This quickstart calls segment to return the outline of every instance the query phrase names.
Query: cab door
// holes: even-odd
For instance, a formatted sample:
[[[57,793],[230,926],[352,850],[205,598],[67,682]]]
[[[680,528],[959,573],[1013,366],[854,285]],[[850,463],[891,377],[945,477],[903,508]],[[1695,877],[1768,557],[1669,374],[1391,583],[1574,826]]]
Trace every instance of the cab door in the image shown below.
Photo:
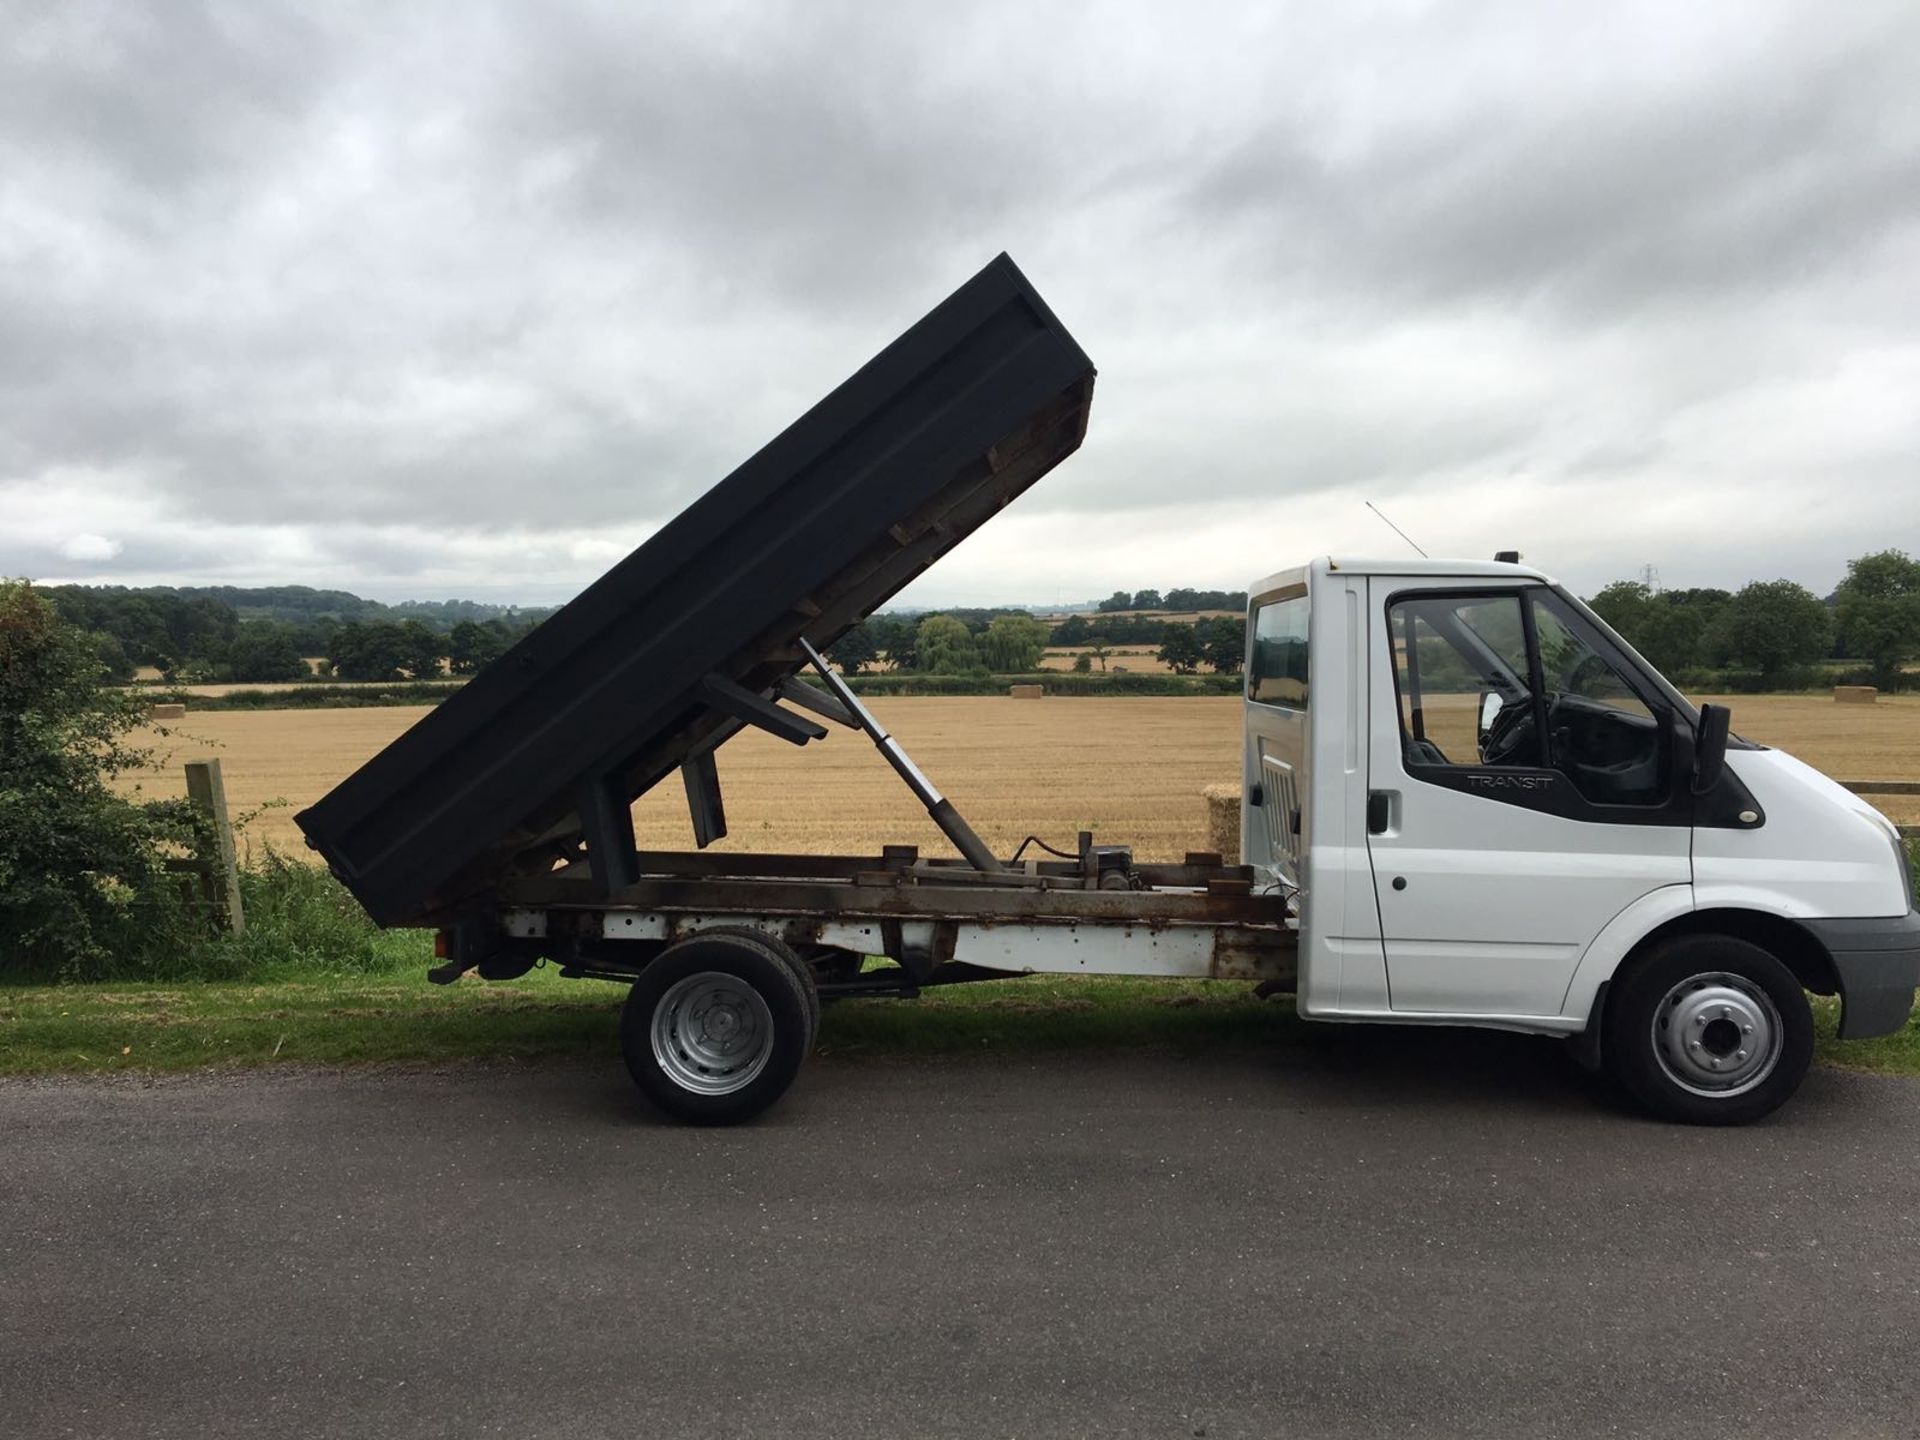
[[[1242,857],[1274,879],[1298,888],[1303,882],[1303,821],[1307,801],[1310,604],[1305,578],[1298,583],[1255,599],[1250,607],[1244,732]]]
[[[1656,887],[1690,883],[1691,796],[1675,779],[1674,717],[1662,693],[1633,662],[1546,585],[1378,576],[1371,578],[1368,845],[1386,953],[1390,1007],[1408,1013],[1535,1017],[1558,1013],[1581,953],[1612,917]]]

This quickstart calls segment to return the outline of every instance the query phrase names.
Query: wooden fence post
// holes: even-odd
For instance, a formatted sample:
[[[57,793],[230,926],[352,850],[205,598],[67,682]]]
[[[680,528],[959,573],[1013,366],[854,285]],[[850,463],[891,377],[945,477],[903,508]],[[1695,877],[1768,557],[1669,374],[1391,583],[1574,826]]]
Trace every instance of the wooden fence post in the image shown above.
[[[186,763],[185,769],[188,797],[193,806],[210,818],[216,842],[215,866],[218,872],[211,877],[211,897],[224,914],[228,928],[236,935],[244,933],[245,926],[233,833],[227,807],[219,759]]]

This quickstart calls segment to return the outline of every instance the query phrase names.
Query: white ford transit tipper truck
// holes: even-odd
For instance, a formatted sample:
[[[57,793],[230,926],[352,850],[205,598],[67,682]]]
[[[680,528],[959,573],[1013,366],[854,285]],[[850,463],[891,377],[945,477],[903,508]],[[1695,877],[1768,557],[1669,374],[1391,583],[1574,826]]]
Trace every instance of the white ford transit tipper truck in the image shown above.
[[[1298,1012],[1314,1020],[1484,1026],[1562,1037],[1656,1113],[1682,1122],[1741,1123],[1769,1113],[1794,1093],[1809,1066],[1815,1037],[1807,990],[1841,997],[1841,1038],[1886,1034],[1905,1024],[1920,976],[1920,927],[1908,858],[1896,828],[1852,794],[1787,754],[1732,737],[1725,708],[1692,705],[1583,605],[1536,570],[1508,562],[1323,560],[1261,580],[1251,591],[1245,671],[1242,866],[1194,853],[1179,865],[1137,863],[1126,847],[1081,840],[1055,860],[995,859],[824,659],[803,640],[824,687],[784,698],[869,734],[970,859],[924,861],[910,845],[863,857],[645,853],[623,886],[594,888],[587,858],[495,887],[492,918],[447,931],[445,979],[471,967],[504,978],[550,956],[574,974],[632,982],[624,1042],[635,1079],[663,1107],[686,1119],[728,1122],[758,1112],[786,1088],[811,1044],[821,996],[912,995],[927,987],[1045,973],[1238,978],[1296,991]]]
[[[1660,1115],[1703,1123],[1747,1122],[1781,1105],[1803,1079],[1814,1045],[1807,991],[1840,996],[1842,1038],[1886,1034],[1905,1023],[1920,974],[1920,930],[1907,858],[1892,825],[1838,786],[1786,755],[1732,738],[1725,709],[1692,706],[1573,597],[1518,563],[1318,561],[1255,585],[1248,618],[1242,854],[1151,863],[1084,833],[1069,850],[1030,840],[1004,857],[985,844],[822,656],[834,642],[1075,450],[1086,430],[1095,378],[1091,362],[1008,258],[1002,255],[662,530],[298,818],[309,840],[378,922],[436,929],[437,979],[514,977],[546,958],[570,974],[629,984],[622,1047],[640,1089],[681,1119],[724,1123],[757,1114],[786,1090],[812,1045],[822,1000],[1047,973],[1215,977],[1297,992],[1299,1013],[1316,1020],[1493,1026],[1561,1037]],[[716,754],[748,726],[805,746],[832,723],[865,731],[962,859],[926,858],[904,843],[862,856],[772,855],[709,849],[727,833]],[[685,788],[695,851],[639,850],[630,802],[677,773]]]

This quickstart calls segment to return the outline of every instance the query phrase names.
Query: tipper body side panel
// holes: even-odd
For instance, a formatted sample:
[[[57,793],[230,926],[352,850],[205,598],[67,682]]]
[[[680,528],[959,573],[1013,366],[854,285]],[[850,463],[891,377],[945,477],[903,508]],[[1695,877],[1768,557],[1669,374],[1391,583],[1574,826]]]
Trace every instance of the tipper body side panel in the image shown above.
[[[376,920],[387,926],[436,922],[504,876],[534,873],[580,856],[582,829],[623,825],[626,805],[691,759],[695,764],[742,726],[740,689],[765,697],[805,666],[801,637],[823,650],[1079,446],[1095,380],[1092,363],[1004,254],[575,599],[297,818],[307,837]]]

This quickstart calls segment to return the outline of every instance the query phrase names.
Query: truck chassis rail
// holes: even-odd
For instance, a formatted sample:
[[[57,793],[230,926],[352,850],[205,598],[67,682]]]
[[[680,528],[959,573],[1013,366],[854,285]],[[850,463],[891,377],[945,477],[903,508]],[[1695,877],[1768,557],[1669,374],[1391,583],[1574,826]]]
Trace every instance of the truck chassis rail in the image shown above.
[[[664,945],[707,928],[746,926],[780,938],[798,951],[891,957],[905,974],[895,980],[825,981],[821,993],[906,989],[1032,973],[1145,975],[1250,980],[1288,989],[1297,968],[1297,930],[1285,897],[1252,893],[1252,871],[1200,852],[1179,863],[1100,868],[1101,854],[1087,844],[1082,861],[1047,861],[988,875],[951,861],[921,861],[913,847],[890,847],[879,857],[687,854],[648,854],[644,863],[657,872],[606,893],[564,872],[514,880],[496,891],[496,909],[452,928],[443,978],[477,966],[481,974],[505,979],[544,957],[581,974],[631,979]]]

